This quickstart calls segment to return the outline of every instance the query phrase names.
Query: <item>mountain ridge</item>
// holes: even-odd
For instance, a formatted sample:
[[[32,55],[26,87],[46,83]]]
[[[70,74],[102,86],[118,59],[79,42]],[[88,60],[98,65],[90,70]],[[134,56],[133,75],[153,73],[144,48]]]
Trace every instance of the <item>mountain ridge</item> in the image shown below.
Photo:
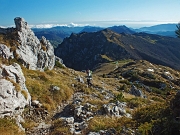
[[[179,53],[180,47],[180,43],[179,39],[168,37],[160,36],[152,34],[143,33],[127,34],[123,33],[119,34],[108,29],[92,33],[88,33],[72,34],[69,38],[65,38],[62,44],[59,45],[55,50],[55,54],[63,59],[66,65],[77,70],[81,70],[89,68],[92,68],[99,63],[111,60],[114,61],[122,59],[128,59],[130,58],[139,60],[144,59],[156,64],[160,64],[172,67],[176,69],[179,69],[180,58]]]
[[[65,37],[69,37],[72,33],[91,32],[96,32],[105,29],[109,28],[110,29],[114,31],[114,32],[121,33],[133,34],[137,32],[145,32],[151,34],[155,34],[165,36],[176,37],[175,32],[174,32],[176,29],[176,24],[159,24],[161,25],[156,25],[148,27],[144,27],[136,29],[128,28],[127,26],[123,25],[107,27],[88,26],[81,26],[74,27],[62,26],[58,26],[50,28],[35,28],[31,29],[35,32],[35,34],[39,39],[43,36],[44,36],[52,43],[55,48],[59,45],[58,44],[62,43],[62,42]]]

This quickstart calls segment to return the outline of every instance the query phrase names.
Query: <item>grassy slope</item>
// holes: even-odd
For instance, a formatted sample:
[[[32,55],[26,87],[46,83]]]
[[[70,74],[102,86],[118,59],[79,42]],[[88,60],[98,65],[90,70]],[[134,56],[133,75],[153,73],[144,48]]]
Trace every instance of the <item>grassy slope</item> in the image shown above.
[[[121,80],[122,77],[119,76],[118,71],[124,64],[129,64],[127,63],[132,61],[130,60],[126,61],[118,61],[118,67],[114,72],[115,63],[111,62],[110,64],[101,65],[99,69],[96,69],[93,73],[93,84],[95,88],[87,88],[86,84],[80,83],[75,79],[79,76],[83,77],[85,79],[86,74],[82,72],[75,71],[71,69],[67,68],[60,68],[56,67],[50,71],[48,70],[44,72],[29,70],[23,67],[22,67],[26,80],[26,84],[28,89],[31,94],[33,100],[39,100],[48,111],[53,112],[59,104],[66,100],[70,99],[73,93],[79,91],[84,92],[88,95],[93,93],[98,96],[95,98],[84,97],[84,103],[88,102],[92,104],[97,105],[99,110],[105,103],[111,102],[120,101],[127,102],[127,106],[126,111],[133,115],[133,119],[124,118],[114,119],[102,116],[97,116],[92,119],[89,123],[88,131],[98,131],[101,129],[106,129],[115,128],[119,134],[122,132],[122,128],[118,128],[124,126],[128,128],[137,128],[140,133],[145,134],[149,134],[153,129],[149,127],[153,127],[156,125],[161,125],[162,122],[166,123],[173,117],[171,114],[172,110],[169,107],[169,103],[172,96],[170,97],[161,96],[156,94],[150,93],[138,86],[146,95],[147,99],[138,98],[132,95],[128,94],[129,89],[131,88],[131,84],[127,77],[125,80]],[[96,88],[104,89],[113,93],[117,98],[107,100],[106,101],[103,97],[105,93],[101,93],[95,89]],[[147,61],[143,66],[137,62],[135,65],[130,65],[125,68],[126,70],[130,69],[134,66],[140,70],[149,68],[150,65]],[[66,132],[69,129],[63,128],[62,123],[58,121],[54,121],[54,126],[60,131]],[[51,86],[58,86],[61,90],[55,92],[51,91]],[[177,71],[171,70],[169,67],[168,70],[172,73],[177,75]],[[123,92],[123,98],[119,98],[117,97]],[[148,119],[152,117],[158,120],[152,121]],[[167,126],[165,125],[161,126],[163,128],[169,128],[169,123]],[[1,131],[4,132],[3,126],[0,127]],[[161,118],[159,118],[159,114],[163,114]],[[72,84],[75,84],[75,87],[72,87]],[[167,130],[163,132],[170,133]],[[149,112],[154,109],[153,113]],[[176,125],[171,121],[170,123]],[[155,77],[162,79],[158,76]],[[117,74],[118,76],[119,79],[117,79]],[[101,75],[105,74],[105,76]],[[153,108],[157,108],[156,110]],[[61,125],[60,127],[57,125]],[[179,88],[178,86],[175,87]],[[110,72],[110,74],[107,73]],[[3,121],[3,119],[0,120]]]

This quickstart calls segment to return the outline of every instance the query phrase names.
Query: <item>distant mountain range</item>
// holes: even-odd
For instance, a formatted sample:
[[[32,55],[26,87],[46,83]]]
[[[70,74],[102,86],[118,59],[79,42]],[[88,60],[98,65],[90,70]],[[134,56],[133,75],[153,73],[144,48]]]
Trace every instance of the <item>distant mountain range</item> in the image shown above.
[[[176,25],[178,24],[159,24],[161,25],[157,25],[149,27],[144,27],[137,29],[134,30],[137,32],[145,32],[147,33],[160,35],[165,36],[176,37],[175,32],[173,32],[177,29]]]
[[[37,37],[40,39],[43,36],[45,36],[52,44],[55,48],[59,45],[58,44],[62,43],[63,39],[70,36],[73,33],[90,32],[95,32],[100,31],[106,28],[90,26],[78,27],[56,26],[58,27],[48,28],[36,28],[32,29]],[[121,33],[132,34],[139,32],[143,32],[151,34],[155,34],[165,36],[176,37],[175,32],[174,32],[176,29],[176,24],[160,24],[162,25],[157,25],[149,27],[144,27],[137,29],[133,29],[129,28],[124,25],[120,26],[116,26],[108,27],[108,29],[109,29],[117,33]]]
[[[176,38],[144,33],[138,33],[130,34],[122,33],[120,34],[109,29],[105,29],[97,32],[90,32],[92,33],[86,32],[75,34],[76,33],[71,34],[69,38],[65,38],[63,42],[55,49],[55,53],[58,57],[62,58],[66,66],[73,68],[77,70],[81,70],[90,68],[91,69],[95,68],[99,63],[103,63],[112,61],[116,61],[124,59],[132,59],[139,60],[143,59],[153,63],[167,66],[171,67],[175,69],[180,69],[180,40]]]

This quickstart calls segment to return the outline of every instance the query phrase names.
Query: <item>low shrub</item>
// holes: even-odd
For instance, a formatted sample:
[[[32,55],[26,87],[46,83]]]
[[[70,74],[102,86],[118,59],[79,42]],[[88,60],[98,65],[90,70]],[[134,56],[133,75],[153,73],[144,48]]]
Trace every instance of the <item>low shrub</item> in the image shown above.
[[[125,101],[124,98],[124,96],[122,92],[121,92],[115,96],[113,100],[114,102],[118,101],[122,102]]]
[[[59,61],[55,61],[55,67],[64,68],[63,63],[62,65]]]

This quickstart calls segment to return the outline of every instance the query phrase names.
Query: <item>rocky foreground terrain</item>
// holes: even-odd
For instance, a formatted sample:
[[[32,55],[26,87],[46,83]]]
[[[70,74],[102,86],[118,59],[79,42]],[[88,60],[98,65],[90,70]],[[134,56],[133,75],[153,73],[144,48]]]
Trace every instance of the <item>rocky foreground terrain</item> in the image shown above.
[[[92,86],[87,86],[86,77],[86,72],[75,71],[74,69],[68,68],[64,65],[62,59],[55,56],[53,52],[53,48],[49,42],[44,37],[39,41],[23,18],[15,18],[16,28],[0,29],[0,118],[0,133],[4,135],[6,134],[49,135],[69,135],[73,134],[88,135],[130,135],[143,134],[141,135],[153,134],[157,135],[164,134],[180,134],[180,72],[171,68],[154,64],[144,60],[133,60],[129,59],[116,61],[112,61],[99,65],[93,72]]]

